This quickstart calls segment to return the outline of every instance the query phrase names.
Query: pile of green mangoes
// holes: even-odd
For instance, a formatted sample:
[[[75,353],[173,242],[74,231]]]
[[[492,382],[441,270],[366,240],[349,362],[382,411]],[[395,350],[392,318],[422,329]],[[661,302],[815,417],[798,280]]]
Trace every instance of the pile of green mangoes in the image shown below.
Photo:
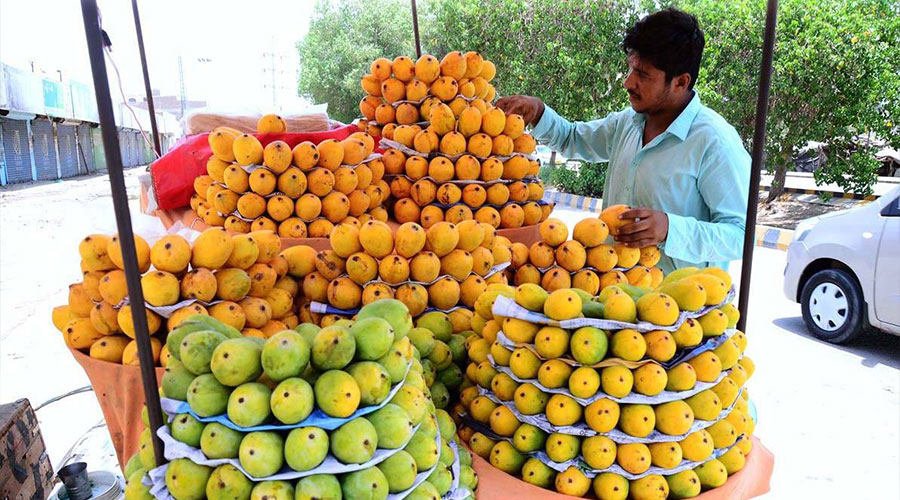
[[[473,491],[477,483],[468,453],[461,446],[458,457],[448,443],[456,439],[456,425],[446,412],[436,408],[426,378],[435,383],[436,365],[445,371],[453,358],[450,348],[425,327],[430,324],[443,336],[446,318],[423,317],[416,328],[407,309],[400,301],[387,299],[367,304],[353,321],[344,320],[323,328],[307,323],[264,339],[242,336],[228,326],[204,316],[187,318],[167,337],[172,357],[161,382],[162,396],[186,402],[191,411],[174,415],[167,430],[173,439],[202,452],[207,460],[229,460],[216,468],[181,457],[166,465],[166,489],[177,500],[244,500],[267,497],[279,500],[345,498],[385,499],[388,494],[407,492],[410,498],[440,498],[453,488],[452,463],[460,461],[459,485]],[[141,435],[140,451],[128,462],[126,500],[148,500],[152,496],[141,480],[155,465],[149,429]],[[431,360],[418,350],[427,346],[440,352]],[[273,475],[285,473],[297,481],[265,480]],[[446,400],[446,387],[440,395]]]

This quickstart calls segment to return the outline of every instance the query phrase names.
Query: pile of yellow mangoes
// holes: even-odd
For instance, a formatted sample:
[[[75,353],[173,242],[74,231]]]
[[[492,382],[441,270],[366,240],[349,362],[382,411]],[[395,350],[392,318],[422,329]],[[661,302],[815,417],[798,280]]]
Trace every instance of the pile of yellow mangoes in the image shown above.
[[[191,206],[205,223],[241,233],[269,229],[282,237],[299,238],[328,236],[335,225],[349,218],[387,220],[387,212],[382,205],[389,197],[390,187],[383,178],[385,170],[379,154],[373,154],[375,147],[374,139],[364,132],[357,132],[342,140],[328,139],[317,144],[307,141],[298,144],[292,149],[285,141],[275,140],[264,146],[256,136],[220,126],[208,135],[212,154],[207,163],[207,175],[198,176],[194,182],[195,193],[191,200]],[[275,115],[264,115],[257,126],[260,133],[285,132],[284,120]]]
[[[579,221],[573,228],[572,239],[568,239],[568,228],[561,220],[550,218],[540,223],[539,230],[541,239],[530,246],[517,242],[511,246],[512,258],[508,273],[510,282],[519,285],[530,283],[536,284],[548,291],[571,287],[581,289],[593,295],[610,285],[626,284],[639,287],[655,287],[663,280],[662,270],[656,266],[660,259],[659,249],[655,246],[648,246],[640,249],[626,246],[621,243],[605,244],[610,230],[601,218],[589,218]]]
[[[358,124],[361,130],[385,139],[383,161],[386,176],[391,179],[392,213],[398,222],[418,222],[426,228],[439,221],[459,222],[472,219],[490,224],[497,228],[512,228],[537,224],[548,217],[552,207],[542,203],[544,188],[538,177],[539,163],[531,156],[536,146],[534,138],[525,132],[525,123],[520,115],[506,113],[490,104],[496,93],[490,82],[495,77],[496,67],[476,52],[452,51],[441,60],[427,53],[415,61],[403,55],[394,59],[379,58],[371,64],[370,71],[360,83],[367,94],[360,102],[360,110],[364,117]]]
[[[169,357],[165,339],[185,318],[195,315],[209,315],[249,336],[264,338],[300,324],[295,303],[300,294],[300,280],[313,270],[314,250],[306,246],[295,246],[282,251],[279,236],[271,230],[254,231],[247,234],[230,235],[222,228],[214,227],[201,232],[192,243],[178,234],[165,235],[151,245],[141,236],[134,237],[148,324],[155,363],[165,366]],[[80,241],[78,249],[81,259],[82,281],[69,286],[68,304],[53,308],[52,321],[62,333],[68,347],[87,352],[94,358],[129,365],[138,365],[132,311],[129,302],[120,241],[117,235],[91,234]]]
[[[574,496],[594,495],[598,498],[689,498],[724,484],[728,476],[742,469],[752,446],[750,438],[755,427],[745,384],[756,368],[745,352],[747,335],[734,329],[739,313],[727,300],[731,279],[719,269],[686,268],[653,282],[597,284],[595,278],[561,285],[555,276],[552,290],[531,279],[515,287],[492,283],[475,302],[471,325],[474,334],[465,340],[469,361],[454,415],[459,418],[461,435],[473,451],[502,470],[532,484]],[[564,244],[575,242],[592,249],[598,247],[579,241],[599,232],[595,219],[576,225],[575,240],[566,241],[568,230],[561,221],[548,220],[541,228],[542,244],[556,248],[558,266],[571,257]],[[631,258],[638,263],[641,252]]]
[[[493,225],[472,220],[461,221],[457,224],[441,221],[426,229],[414,221],[403,223],[394,231],[385,223],[373,220],[362,224],[352,221],[337,225],[329,236],[330,248],[315,255],[315,271],[306,275],[301,285],[304,301],[300,309],[301,320],[324,325],[331,324],[348,314],[333,313],[322,315],[312,310],[310,301],[326,304],[342,311],[353,311],[376,300],[394,298],[404,303],[413,317],[418,317],[429,308],[461,315],[458,320],[467,324],[471,311],[457,312],[459,307],[472,308],[478,296],[492,283],[506,284],[506,276],[496,267],[510,261],[510,241],[505,237],[496,234]]]

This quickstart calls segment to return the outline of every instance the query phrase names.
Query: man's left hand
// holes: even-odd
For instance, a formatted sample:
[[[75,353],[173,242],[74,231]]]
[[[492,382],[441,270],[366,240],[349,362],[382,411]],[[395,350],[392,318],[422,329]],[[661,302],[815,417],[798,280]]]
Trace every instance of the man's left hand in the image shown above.
[[[639,248],[655,245],[665,241],[668,233],[668,217],[666,213],[644,207],[627,210],[619,215],[619,220],[634,220],[619,229],[619,233],[614,239],[628,247]]]

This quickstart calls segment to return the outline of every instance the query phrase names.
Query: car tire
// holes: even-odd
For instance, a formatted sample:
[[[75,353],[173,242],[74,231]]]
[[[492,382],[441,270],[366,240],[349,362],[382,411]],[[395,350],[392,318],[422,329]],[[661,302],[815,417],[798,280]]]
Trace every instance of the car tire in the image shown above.
[[[848,343],[858,338],[865,330],[867,323],[867,315],[866,306],[861,290],[854,277],[845,271],[837,269],[830,269],[816,272],[804,285],[801,295],[801,305],[802,315],[808,329],[819,339],[836,344]]]

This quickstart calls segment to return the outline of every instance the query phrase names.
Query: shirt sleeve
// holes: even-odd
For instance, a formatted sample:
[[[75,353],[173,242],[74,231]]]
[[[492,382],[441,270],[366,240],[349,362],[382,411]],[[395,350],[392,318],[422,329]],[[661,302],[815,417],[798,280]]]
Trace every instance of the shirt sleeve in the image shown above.
[[[585,122],[570,122],[563,118],[549,106],[545,106],[544,113],[532,132],[536,140],[547,145],[567,158],[576,158],[593,162],[609,161],[611,147],[618,123],[622,113],[612,113],[602,119]]]
[[[708,222],[691,217],[668,213],[668,234],[664,246],[666,254],[672,258],[694,263],[729,261],[741,258],[746,221],[747,197],[749,182],[750,157],[740,144],[723,145],[721,140],[706,156],[701,163],[697,183],[702,198],[709,210],[710,218]]]

